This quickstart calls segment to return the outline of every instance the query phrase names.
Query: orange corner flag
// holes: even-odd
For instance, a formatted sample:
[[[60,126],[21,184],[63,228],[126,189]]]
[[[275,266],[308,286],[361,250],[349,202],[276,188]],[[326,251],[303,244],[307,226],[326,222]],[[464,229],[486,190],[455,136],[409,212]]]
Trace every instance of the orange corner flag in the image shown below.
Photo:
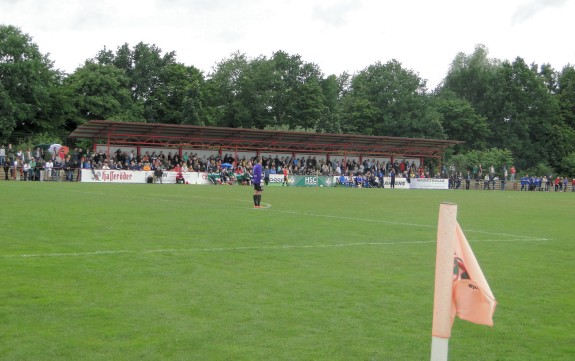
[[[493,316],[496,305],[496,301],[476,259],[456,219],[457,213],[457,205],[450,203],[441,203],[440,208],[437,235],[434,302],[432,332],[431,361],[446,361],[448,357],[448,341],[451,335],[451,330],[455,316],[468,321],[478,324],[493,326]]]
[[[478,324],[493,326],[493,316],[496,305],[496,301],[491,290],[459,224],[456,224],[456,236],[455,253],[453,274],[452,321],[456,314],[460,318]]]

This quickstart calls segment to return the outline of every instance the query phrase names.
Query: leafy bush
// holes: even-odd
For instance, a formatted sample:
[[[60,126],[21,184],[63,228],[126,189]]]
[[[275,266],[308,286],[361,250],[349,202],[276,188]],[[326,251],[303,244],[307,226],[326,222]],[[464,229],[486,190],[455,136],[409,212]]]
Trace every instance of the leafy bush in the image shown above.
[[[34,150],[35,146],[41,144],[62,144],[61,139],[55,136],[44,133],[38,133],[25,138],[23,138],[18,140],[17,147],[24,150],[29,148]]]
[[[534,166],[519,172],[520,175],[525,175],[525,174],[533,176],[554,175],[555,171],[552,167],[545,163],[541,162]]]
[[[465,153],[461,153],[453,156],[445,162],[448,164],[453,164],[456,168],[457,172],[461,172],[463,173],[473,168],[473,166],[481,164],[484,172],[488,171],[489,167],[493,165],[497,174],[501,174],[504,165],[508,170],[513,163],[513,157],[511,151],[506,149],[492,148],[484,151],[475,150]]]

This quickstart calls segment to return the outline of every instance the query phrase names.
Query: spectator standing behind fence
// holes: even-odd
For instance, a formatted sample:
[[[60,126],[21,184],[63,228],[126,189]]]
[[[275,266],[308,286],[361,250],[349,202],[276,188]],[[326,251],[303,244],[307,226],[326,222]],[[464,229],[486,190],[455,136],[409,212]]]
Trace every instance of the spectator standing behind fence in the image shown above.
[[[21,164],[21,160],[17,158],[15,158],[13,162],[13,169],[14,179],[16,180],[20,180],[20,174]]]
[[[264,174],[264,182],[266,186],[269,184],[270,176],[270,171],[269,166],[266,165],[265,167]]]
[[[10,167],[8,162],[5,162],[3,166],[3,167],[5,174],[5,179],[6,181],[10,179],[10,175],[9,177],[10,171]]]
[[[28,181],[32,181],[36,180],[35,173],[36,164],[36,160],[34,158],[30,158],[32,159],[29,161]]]
[[[36,181],[42,181],[43,177],[43,161],[41,158],[37,160],[34,168],[35,178]]]
[[[6,158],[5,163],[9,164],[9,169],[13,170],[12,171],[12,179],[14,176],[14,167],[14,151],[12,147],[12,144],[8,144],[8,148],[6,150]]]
[[[50,159],[46,161],[45,166],[45,175],[44,179],[47,181],[51,180],[52,177],[53,163],[51,159]]]
[[[23,180],[25,181],[29,181],[29,175],[30,165],[28,161],[25,161],[22,168],[23,172]]]
[[[6,158],[6,151],[5,146],[3,143],[0,149],[0,166],[3,166],[5,164]]]
[[[63,159],[58,156],[57,158],[56,156],[54,163],[53,176],[53,180],[58,181],[60,181],[61,177],[61,175],[60,173],[63,168]]]
[[[73,176],[75,164],[74,160],[72,159],[70,155],[68,155],[66,156],[65,165],[66,181],[70,181],[69,182],[73,181]]]

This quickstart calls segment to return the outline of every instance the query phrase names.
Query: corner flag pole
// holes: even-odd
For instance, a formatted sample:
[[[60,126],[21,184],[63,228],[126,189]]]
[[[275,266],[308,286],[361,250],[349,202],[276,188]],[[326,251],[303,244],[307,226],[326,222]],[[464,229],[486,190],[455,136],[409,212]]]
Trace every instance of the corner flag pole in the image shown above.
[[[432,333],[431,356],[431,361],[448,361],[448,345],[451,334],[452,323],[451,318],[454,256],[456,239],[457,213],[457,205],[450,203],[443,203],[440,205],[437,236],[436,265],[435,274],[434,306],[433,315]]]

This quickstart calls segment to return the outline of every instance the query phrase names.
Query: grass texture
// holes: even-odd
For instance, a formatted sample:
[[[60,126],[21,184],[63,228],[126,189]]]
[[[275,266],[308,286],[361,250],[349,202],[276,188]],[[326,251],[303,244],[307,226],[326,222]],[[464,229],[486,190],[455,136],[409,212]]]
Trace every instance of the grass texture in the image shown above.
[[[556,193],[481,191],[422,191],[333,188],[265,188],[262,199],[263,209],[253,209],[251,188],[239,186],[135,185],[66,183],[2,182],[0,186],[1,205],[0,270],[0,360],[196,360],[207,361],[242,360],[343,360],[428,360],[430,354],[437,219],[440,202],[457,203],[459,220],[498,302],[493,328],[455,320],[449,346],[450,360],[572,360],[575,353],[574,231],[573,216],[575,193]]]

